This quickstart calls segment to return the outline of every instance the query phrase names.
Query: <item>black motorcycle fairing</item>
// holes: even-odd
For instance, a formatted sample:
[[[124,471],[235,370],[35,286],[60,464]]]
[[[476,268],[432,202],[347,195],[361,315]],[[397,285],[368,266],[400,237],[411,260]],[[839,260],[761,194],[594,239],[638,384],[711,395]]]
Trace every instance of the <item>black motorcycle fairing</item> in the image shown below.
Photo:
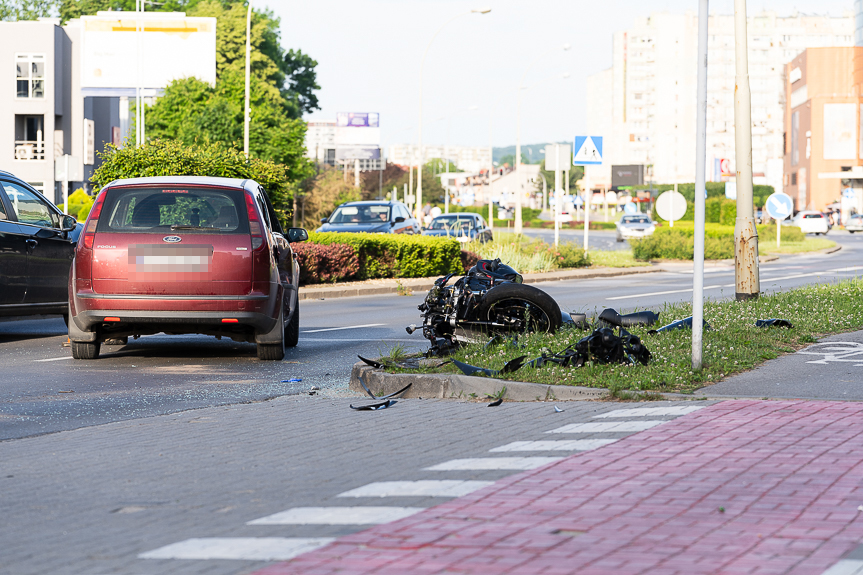
[[[479,260],[476,265],[471,268],[468,273],[469,276],[480,276],[489,278],[493,281],[506,281],[516,283],[523,283],[523,277],[513,268],[503,263],[497,258],[493,260]]]

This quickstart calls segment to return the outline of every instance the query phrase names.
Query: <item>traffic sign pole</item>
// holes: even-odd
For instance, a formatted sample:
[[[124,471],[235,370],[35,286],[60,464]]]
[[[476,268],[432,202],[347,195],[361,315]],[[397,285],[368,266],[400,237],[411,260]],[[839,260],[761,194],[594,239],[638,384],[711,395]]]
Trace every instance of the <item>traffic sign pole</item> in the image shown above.
[[[576,136],[574,143],[574,151],[572,165],[578,165],[585,166],[583,182],[585,190],[584,207],[585,214],[584,221],[584,251],[588,252],[590,208],[592,192],[586,166],[591,165],[602,165],[602,138],[594,136]]]
[[[708,0],[699,0],[697,79],[697,111],[696,126],[697,130],[696,151],[696,178],[694,194],[694,232],[692,321],[691,364],[693,371],[701,371],[703,364],[703,312],[704,296],[703,292],[704,274],[705,214],[705,195],[701,191],[705,190],[706,172],[707,58],[708,32]]]

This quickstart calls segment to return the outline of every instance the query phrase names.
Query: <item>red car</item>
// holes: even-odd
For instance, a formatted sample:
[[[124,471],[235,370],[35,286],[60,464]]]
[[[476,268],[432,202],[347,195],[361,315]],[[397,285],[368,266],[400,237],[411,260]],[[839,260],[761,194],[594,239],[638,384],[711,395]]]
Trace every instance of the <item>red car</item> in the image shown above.
[[[259,360],[282,360],[286,347],[297,346],[299,331],[298,287],[299,267],[289,243],[308,240],[306,229],[290,227],[285,235],[264,189],[252,180],[185,176],[140,178],[114,181],[101,190],[93,205],[76,250],[69,283],[69,334],[74,359],[97,359],[102,341],[159,333],[178,334],[197,333],[256,343]]]

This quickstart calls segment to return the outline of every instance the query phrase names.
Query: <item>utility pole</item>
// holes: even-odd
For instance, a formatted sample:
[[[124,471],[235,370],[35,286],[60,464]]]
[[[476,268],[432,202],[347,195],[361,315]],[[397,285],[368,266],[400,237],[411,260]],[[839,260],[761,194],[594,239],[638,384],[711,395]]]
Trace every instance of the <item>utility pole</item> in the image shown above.
[[[751,96],[748,72],[748,54],[746,0],[735,0],[735,47],[736,61],[735,124],[737,202],[737,213],[735,229],[735,271],[736,299],[739,301],[758,298],[760,290],[757,231],[754,220],[752,170]]]

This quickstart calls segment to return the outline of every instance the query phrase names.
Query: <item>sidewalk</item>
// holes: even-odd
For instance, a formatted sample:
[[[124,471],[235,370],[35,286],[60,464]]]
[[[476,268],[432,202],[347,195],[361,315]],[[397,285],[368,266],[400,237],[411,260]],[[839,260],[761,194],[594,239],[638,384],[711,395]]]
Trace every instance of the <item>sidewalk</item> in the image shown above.
[[[503,479],[486,488],[404,519],[341,538],[318,550],[258,571],[256,575],[393,574],[471,573],[554,574],[763,574],[772,573],[821,574],[859,546],[863,537],[863,518],[857,508],[863,504],[863,403],[823,402],[725,401],[607,446]],[[857,551],[840,565],[848,575],[863,567]]]

